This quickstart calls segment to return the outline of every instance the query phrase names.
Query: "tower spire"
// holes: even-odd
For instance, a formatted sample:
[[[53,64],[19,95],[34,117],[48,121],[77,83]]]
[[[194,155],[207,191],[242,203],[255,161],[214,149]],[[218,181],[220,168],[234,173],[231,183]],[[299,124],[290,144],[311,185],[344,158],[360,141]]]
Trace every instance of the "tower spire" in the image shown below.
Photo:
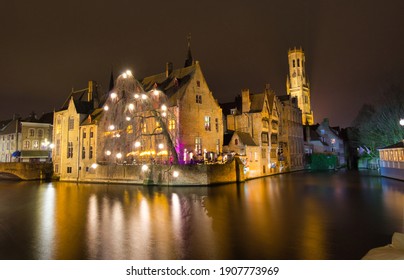
[[[193,65],[193,59],[191,51],[191,33],[189,33],[187,37],[188,50],[187,55],[185,62],[184,68],[185,67],[187,67]]]
[[[313,111],[311,109],[311,100],[310,87],[308,82],[308,78],[306,74],[305,67],[305,56],[302,47],[298,48],[294,47],[293,49],[289,49],[288,53],[289,69],[289,73],[286,84],[287,94],[293,97],[297,97],[298,102],[298,106],[302,112],[302,123],[304,124],[308,123],[310,125],[314,123]]]

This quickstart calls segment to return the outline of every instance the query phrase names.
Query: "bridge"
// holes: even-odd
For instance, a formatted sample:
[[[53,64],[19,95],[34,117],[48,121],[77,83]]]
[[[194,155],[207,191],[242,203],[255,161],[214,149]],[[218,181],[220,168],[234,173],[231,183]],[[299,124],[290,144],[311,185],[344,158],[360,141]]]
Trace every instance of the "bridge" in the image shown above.
[[[0,163],[0,179],[29,180],[33,180],[48,179],[52,177],[53,167],[52,163],[36,163],[14,162],[9,163]]]

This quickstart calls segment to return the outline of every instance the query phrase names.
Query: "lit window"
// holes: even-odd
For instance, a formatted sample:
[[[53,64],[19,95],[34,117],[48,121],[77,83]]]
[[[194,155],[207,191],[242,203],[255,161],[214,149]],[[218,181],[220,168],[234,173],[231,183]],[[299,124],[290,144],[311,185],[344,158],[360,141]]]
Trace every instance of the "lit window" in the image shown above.
[[[211,118],[209,116],[205,116],[204,121],[205,131],[211,131]]]
[[[38,149],[39,147],[39,141],[38,140],[34,140],[33,143],[33,149]]]
[[[174,130],[175,128],[175,121],[176,120],[172,119],[170,120],[169,121],[169,130]]]
[[[146,122],[143,122],[142,127],[142,131],[143,133],[147,133],[147,126]]]
[[[72,142],[68,142],[67,153],[67,158],[72,158],[73,156],[73,144]]]
[[[128,125],[127,129],[127,133],[130,134],[134,133],[133,132],[133,126],[132,125]]]
[[[34,137],[35,135],[35,131],[32,127],[30,130],[29,128],[29,135],[30,137]]]
[[[195,151],[197,154],[201,154],[202,150],[202,142],[200,137],[196,137],[195,140]]]
[[[23,144],[24,149],[30,149],[30,141],[29,140],[25,140],[24,142],[24,146]]]

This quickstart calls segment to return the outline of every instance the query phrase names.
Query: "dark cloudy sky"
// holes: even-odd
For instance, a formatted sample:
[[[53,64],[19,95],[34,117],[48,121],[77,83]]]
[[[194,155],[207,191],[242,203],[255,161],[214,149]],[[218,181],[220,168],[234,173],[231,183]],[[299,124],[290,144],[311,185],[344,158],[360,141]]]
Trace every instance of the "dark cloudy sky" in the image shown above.
[[[403,22],[404,0],[306,0],[272,1],[268,0],[232,1],[203,0],[137,1],[133,0],[95,1],[72,0],[68,1],[16,1],[2,2],[0,13],[0,119],[10,118],[15,112],[25,116],[32,111],[40,113],[57,109],[62,105],[72,88],[84,88],[89,80],[97,80],[107,89],[111,67],[116,75],[129,68],[137,78],[163,72],[166,61],[172,61],[175,67],[183,66],[186,54],[188,33],[192,33],[192,50],[194,58],[199,60],[208,83],[216,98],[221,102],[232,101],[242,88],[249,88],[253,92],[261,92],[268,82],[278,95],[285,94],[285,80],[287,72],[287,52],[290,47],[301,46],[305,49],[307,71],[311,84],[312,107],[316,123],[328,116],[332,125],[349,126],[363,103],[375,101],[381,90],[391,84],[403,84],[404,70],[404,26]]]

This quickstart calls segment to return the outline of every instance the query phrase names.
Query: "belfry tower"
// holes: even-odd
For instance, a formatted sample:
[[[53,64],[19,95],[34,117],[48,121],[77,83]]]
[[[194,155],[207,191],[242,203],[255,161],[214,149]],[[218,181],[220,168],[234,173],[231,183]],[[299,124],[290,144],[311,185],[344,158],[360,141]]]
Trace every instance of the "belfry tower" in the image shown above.
[[[308,79],[306,75],[305,62],[305,57],[303,49],[294,47],[294,49],[289,49],[288,53],[289,73],[287,76],[286,83],[287,94],[297,98],[298,102],[298,106],[302,112],[302,123],[312,125],[314,121],[313,111],[311,110],[311,106],[310,87]]]

